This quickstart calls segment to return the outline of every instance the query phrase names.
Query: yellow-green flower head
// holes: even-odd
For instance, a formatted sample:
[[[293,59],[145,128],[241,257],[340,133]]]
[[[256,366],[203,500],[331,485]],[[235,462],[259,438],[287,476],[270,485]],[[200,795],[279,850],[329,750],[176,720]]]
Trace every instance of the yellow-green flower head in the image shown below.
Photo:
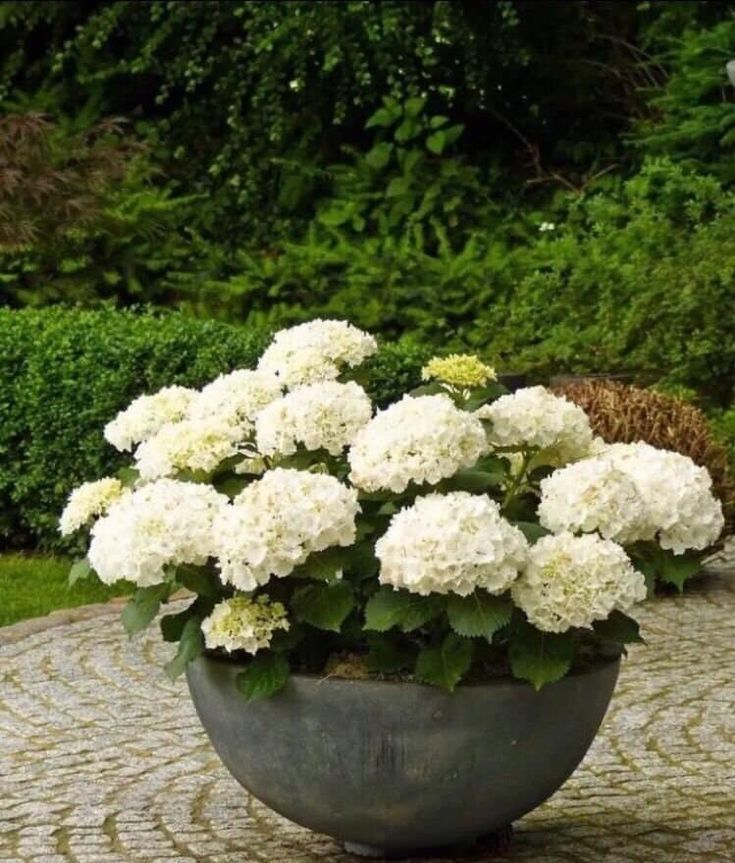
[[[271,602],[264,594],[253,600],[247,596],[239,595],[218,603],[210,615],[201,623],[206,645],[209,649],[222,648],[228,652],[241,649],[254,655],[259,649],[268,647],[274,630],[289,630],[285,607],[280,602]]]
[[[422,368],[422,377],[424,381],[434,379],[452,386],[467,388],[483,386],[489,381],[497,380],[495,369],[485,364],[475,354],[452,354],[445,357],[434,357]]]

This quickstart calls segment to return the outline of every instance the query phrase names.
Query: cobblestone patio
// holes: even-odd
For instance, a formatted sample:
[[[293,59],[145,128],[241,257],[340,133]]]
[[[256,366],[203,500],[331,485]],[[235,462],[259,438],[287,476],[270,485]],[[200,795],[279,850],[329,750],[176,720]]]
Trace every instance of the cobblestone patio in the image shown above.
[[[125,639],[113,608],[42,630],[36,622],[0,630],[0,861],[47,863],[199,862],[208,863],[292,863],[354,861],[336,843],[287,822],[244,793],[220,765],[196,719],[183,681],[172,686],[159,669],[168,649],[153,633],[131,644]],[[504,859],[542,863],[660,863],[724,863],[735,860],[735,580],[722,573],[708,576],[688,596],[667,598],[651,604],[642,616],[649,647],[636,648],[626,663],[604,728],[578,772],[552,800],[517,824],[515,839]],[[481,854],[462,858],[477,861],[495,859]]]

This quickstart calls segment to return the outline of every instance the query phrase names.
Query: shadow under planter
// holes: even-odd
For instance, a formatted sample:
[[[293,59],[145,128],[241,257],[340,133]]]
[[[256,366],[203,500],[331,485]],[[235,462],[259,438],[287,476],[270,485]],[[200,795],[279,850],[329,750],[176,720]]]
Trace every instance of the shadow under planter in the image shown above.
[[[187,678],[195,707],[218,755],[239,783],[265,804],[292,821],[344,841],[349,851],[376,856],[399,856],[426,849],[467,844],[506,827],[554,793],[578,766],[593,740],[606,711],[617,679],[620,661],[612,659],[534,691],[530,685],[507,678],[461,687],[453,694],[422,684],[372,680],[350,680],[293,675],[282,692],[271,698],[247,703],[235,688],[235,677],[245,666],[205,655],[188,665]]]

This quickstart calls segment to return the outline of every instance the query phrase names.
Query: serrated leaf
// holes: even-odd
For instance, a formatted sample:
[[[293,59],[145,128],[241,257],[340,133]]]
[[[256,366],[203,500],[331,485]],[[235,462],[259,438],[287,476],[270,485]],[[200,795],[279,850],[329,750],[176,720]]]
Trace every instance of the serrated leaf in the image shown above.
[[[284,656],[268,652],[256,655],[246,670],[236,676],[236,686],[239,692],[249,701],[272,696],[284,687],[288,679],[290,671],[288,662]]]
[[[445,599],[439,596],[422,596],[383,585],[369,600],[365,609],[365,629],[380,632],[384,632],[396,626],[405,632],[409,632],[419,628],[444,611]]]
[[[217,599],[221,592],[219,581],[215,573],[194,565],[182,565],[177,568],[176,573],[176,581],[181,585],[191,591],[199,595]]]
[[[658,565],[658,576],[661,581],[675,586],[679,592],[683,592],[685,582],[701,570],[701,558],[696,555],[675,555],[669,552],[662,552],[662,556]]]
[[[479,590],[468,596],[463,597],[455,595],[450,596],[447,606],[447,613],[451,627],[457,634],[468,637],[482,637],[490,641],[495,633],[510,622],[513,610],[513,604],[509,599],[492,595]]]
[[[123,625],[127,633],[131,636],[144,629],[152,622],[159,610],[161,602],[169,597],[171,589],[169,582],[158,585],[137,589],[123,610],[121,617]]]
[[[539,524],[531,522],[519,521],[514,521],[513,523],[524,535],[526,539],[530,544],[534,544],[541,538],[550,534],[550,531]]]
[[[537,691],[545,684],[561,679],[569,671],[574,654],[575,647],[573,638],[567,633],[559,634],[542,632],[530,625],[525,625],[514,632],[510,643],[509,656],[512,672],[515,677],[530,682]]]
[[[423,648],[418,655],[415,672],[417,679],[452,691],[469,669],[472,663],[474,648],[473,641],[450,632],[444,639],[440,646]]]
[[[201,629],[201,621],[198,615],[189,618],[185,623],[182,630],[177,652],[173,659],[165,665],[165,671],[170,680],[174,680],[184,672],[188,663],[199,656],[204,651],[204,641]]]
[[[331,548],[324,551],[311,554],[307,560],[293,571],[291,577],[312,579],[318,581],[333,582],[339,579],[341,572],[345,566],[346,558],[345,550],[341,548]]]
[[[375,555],[374,547],[374,543],[370,542],[360,542],[343,550],[345,555],[345,570],[354,578],[360,581],[372,577],[378,572],[379,566],[379,562]]]
[[[339,632],[342,623],[354,607],[354,597],[352,585],[348,582],[339,581],[333,584],[313,584],[298,589],[294,592],[291,603],[292,610],[297,620],[311,625],[317,628],[335,632]]]
[[[448,479],[441,483],[442,491],[465,491],[473,493],[481,493],[500,486],[505,481],[505,473],[493,473],[473,468],[460,470]]]
[[[640,633],[639,623],[619,610],[614,610],[607,619],[594,622],[593,629],[600,637],[608,641],[616,642],[623,645],[631,643],[645,643]]]
[[[68,576],[68,582],[69,586],[72,586],[80,580],[88,577],[93,571],[87,558],[85,557],[75,561],[70,570]]]

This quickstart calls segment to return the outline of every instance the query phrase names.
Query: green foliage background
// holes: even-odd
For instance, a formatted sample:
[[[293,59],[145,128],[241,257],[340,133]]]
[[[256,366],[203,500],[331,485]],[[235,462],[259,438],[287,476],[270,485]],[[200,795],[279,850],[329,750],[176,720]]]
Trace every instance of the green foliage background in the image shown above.
[[[52,542],[52,513],[69,486],[111,467],[100,445],[100,424],[137,392],[174,381],[195,383],[237,364],[251,363],[255,344],[272,328],[321,315],[343,317],[401,344],[382,353],[386,399],[394,370],[404,383],[432,350],[473,349],[504,368],[521,369],[541,378],[557,372],[632,371],[697,393],[730,435],[735,365],[735,207],[735,93],[723,68],[735,55],[735,3],[715,0],[634,3],[536,0],[333,2],[66,0],[0,1],[0,107],[4,116],[45,116],[51,125],[36,164],[28,164],[0,137],[0,306],[16,309],[73,304],[80,312],[4,312],[0,318],[0,429],[2,518],[15,542]],[[38,211],[37,191],[78,164],[86,134],[113,120],[121,130],[109,144],[109,169],[89,185],[90,212],[71,210],[55,225],[51,206],[37,236],[12,238],[14,227]],[[108,308],[152,308],[140,317]]]

